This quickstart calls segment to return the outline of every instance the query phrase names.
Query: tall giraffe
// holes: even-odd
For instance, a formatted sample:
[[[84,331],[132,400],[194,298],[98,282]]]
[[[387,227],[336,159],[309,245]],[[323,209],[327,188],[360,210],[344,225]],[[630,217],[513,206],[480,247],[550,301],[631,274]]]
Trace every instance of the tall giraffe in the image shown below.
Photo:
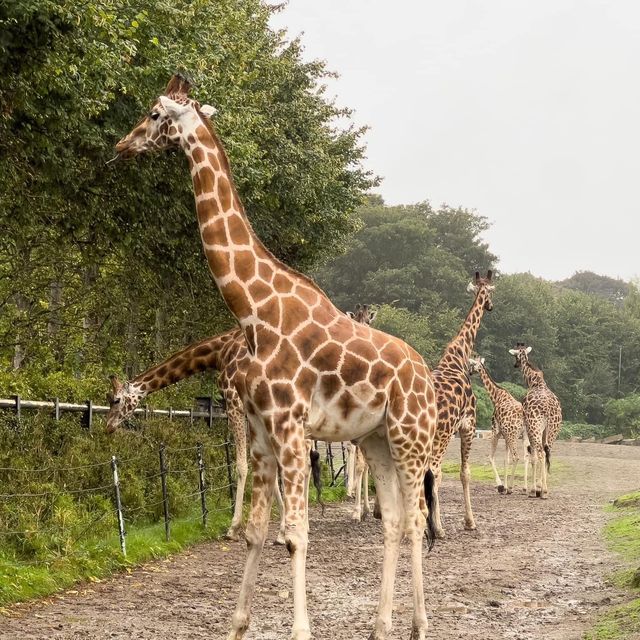
[[[518,450],[518,439],[522,436],[524,440],[524,483],[525,493],[528,489],[528,466],[529,458],[527,450],[528,442],[524,427],[524,417],[522,404],[505,389],[497,385],[491,377],[486,367],[484,358],[469,358],[470,374],[479,374],[494,406],[494,411],[492,417],[492,438],[490,460],[495,477],[498,493],[505,493],[505,486],[500,478],[495,462],[495,455],[499,439],[503,437],[505,441],[505,468],[506,494],[512,494],[514,485],[516,467],[519,459]],[[512,466],[510,483],[508,469],[511,460]]]
[[[442,539],[445,535],[440,516],[439,499],[439,489],[442,477],[441,464],[448,446],[456,431],[460,434],[461,444],[461,460],[460,477],[463,488],[465,515],[465,528],[473,531],[476,527],[471,505],[469,456],[476,429],[476,402],[469,375],[469,359],[473,349],[478,329],[485,310],[489,311],[493,308],[492,293],[495,287],[491,284],[493,271],[489,270],[485,279],[476,271],[474,282],[469,283],[468,290],[475,294],[475,299],[457,335],[447,346],[443,355],[437,365],[432,371],[435,385],[438,408],[438,425],[434,443],[432,468],[435,478],[434,518],[436,523],[436,536]]]
[[[427,474],[438,413],[431,374],[420,355],[403,341],[356,322],[339,311],[312,280],[283,264],[266,249],[252,229],[234,185],[226,153],[209,119],[215,110],[188,98],[189,83],[181,76],[173,76],[165,92],[138,125],[115,146],[119,156],[126,158],[153,150],[180,146],[188,158],[195,194],[197,214],[205,254],[216,283],[231,313],[235,316],[247,341],[248,361],[242,398],[248,416],[253,476],[251,513],[246,530],[248,554],[237,606],[232,618],[228,640],[241,640],[248,628],[250,607],[265,538],[277,466],[282,470],[286,525],[285,535],[291,558],[294,608],[292,640],[311,639],[306,600],[306,556],[307,552],[305,436],[332,441],[357,440],[375,477],[383,516],[384,548],[381,594],[371,640],[386,640],[392,625],[392,601],[400,540],[405,535],[410,539],[413,582],[413,640],[425,640],[427,627],[422,565],[422,541],[427,524],[431,525],[432,474]]]
[[[237,482],[233,516],[226,537],[232,540],[238,540],[242,525],[242,511],[248,470],[246,426],[244,408],[238,390],[244,381],[246,346],[242,332],[237,328],[228,331],[196,343],[189,346],[123,384],[115,376],[111,376],[112,390],[108,397],[110,407],[106,422],[107,433],[112,433],[132,414],[141,401],[149,395],[199,372],[211,369],[219,372],[218,382],[226,405],[226,412],[230,429],[235,443]],[[282,517],[277,542],[284,545],[284,508],[277,481],[275,482],[275,494]]]
[[[525,425],[530,444],[530,451],[533,458],[533,482],[530,497],[539,497],[544,499],[548,498],[547,473],[550,468],[551,450],[561,428],[562,424],[562,412],[559,400],[546,384],[543,372],[531,364],[528,357],[533,347],[518,342],[515,349],[510,349],[509,353],[515,357],[515,367],[520,368],[528,388],[522,403],[524,415]],[[540,481],[538,481],[538,468],[540,472]]]
[[[351,517],[357,521],[365,520],[370,513],[369,494],[369,469],[364,456],[358,444],[348,443],[347,448],[349,454],[347,474],[350,480],[347,493],[355,497],[354,509]],[[377,315],[377,310],[373,309],[367,304],[362,305],[357,303],[354,311],[348,311],[347,315],[356,321],[370,326]]]

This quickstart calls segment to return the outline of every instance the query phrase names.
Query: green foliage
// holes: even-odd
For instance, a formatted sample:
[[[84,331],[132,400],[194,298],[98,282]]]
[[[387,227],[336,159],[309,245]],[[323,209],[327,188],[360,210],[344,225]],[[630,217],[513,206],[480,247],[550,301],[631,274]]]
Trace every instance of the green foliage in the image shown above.
[[[213,488],[226,486],[228,482],[224,465],[224,449],[219,446],[225,437],[226,425],[219,423],[211,433],[202,421],[191,426],[186,422],[152,419],[136,431],[121,431],[109,437],[98,419],[91,433],[80,427],[79,417],[67,414],[58,422],[42,413],[18,420],[9,414],[0,415],[0,483],[4,492],[21,495],[0,498],[0,556],[20,562],[47,562],[54,557],[75,555],[88,531],[97,536],[108,536],[116,530],[113,502],[111,455],[118,457],[123,505],[127,526],[158,521],[162,515],[158,454],[158,444],[163,441],[167,447],[168,479],[171,517],[180,517],[191,513],[199,505],[194,493],[198,488],[195,445],[200,440],[204,445],[208,484]],[[212,491],[208,498],[210,508],[229,505],[227,489]]]
[[[559,439],[568,440],[574,437],[578,437],[583,439],[592,438],[599,440],[610,435],[614,435],[612,431],[603,425],[579,423],[575,423],[567,421],[563,421],[562,428],[559,434]]]
[[[0,185],[0,365],[47,372],[53,370],[90,377],[125,368],[128,374],[197,338],[227,329],[231,321],[212,283],[200,250],[190,179],[183,158],[174,154],[107,165],[115,142],[134,125],[165,86],[170,74],[180,68],[193,76],[196,98],[219,107],[216,125],[227,148],[238,187],[258,234],[287,264],[307,268],[343,246],[358,223],[352,212],[375,180],[361,168],[363,130],[349,125],[350,111],[338,107],[323,95],[322,84],[328,73],[322,62],[303,62],[300,42],[268,27],[271,14],[278,9],[257,0],[180,0],[170,3],[147,0],[98,0],[83,4],[70,0],[29,0],[25,2],[0,2]],[[336,128],[338,118],[347,128]]]
[[[628,437],[640,437],[640,394],[636,393],[620,399],[611,400],[606,404],[604,412],[605,416],[605,424],[611,433],[622,433]]]

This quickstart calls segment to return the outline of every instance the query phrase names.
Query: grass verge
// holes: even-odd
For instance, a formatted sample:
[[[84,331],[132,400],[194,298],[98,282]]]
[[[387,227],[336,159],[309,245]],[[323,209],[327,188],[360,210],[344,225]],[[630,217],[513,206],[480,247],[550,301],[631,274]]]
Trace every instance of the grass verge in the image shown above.
[[[629,589],[632,595],[632,601],[612,609],[601,617],[592,630],[585,634],[585,640],[629,640],[640,637],[640,512],[637,508],[640,504],[640,491],[619,497],[610,509],[618,515],[605,526],[604,535],[609,547],[621,555],[629,564],[629,568],[614,575],[611,579],[616,585]]]
[[[471,464],[471,480],[481,482],[495,482],[494,474],[491,465],[487,464]],[[447,476],[452,476],[459,477],[460,469],[460,462],[445,461],[442,466],[443,473]],[[561,461],[553,460],[551,472],[549,479],[550,483],[554,477],[562,477],[562,474],[570,467]],[[524,465],[520,463],[516,467],[515,481],[523,485],[524,479]],[[505,483],[504,470],[504,465],[497,467],[502,479]],[[532,468],[530,464],[529,471],[529,481],[531,484],[532,478]]]
[[[202,525],[199,512],[194,512],[190,516],[171,520],[171,540],[166,542],[163,522],[144,525],[140,524],[128,527],[126,536],[127,556],[122,556],[117,533],[104,537],[88,536],[77,541],[66,554],[54,556],[38,562],[24,562],[0,549],[0,614],[7,612],[6,608],[12,604],[50,595],[73,586],[80,582],[98,582],[119,571],[125,571],[149,561],[166,557],[197,543],[219,539],[227,529],[230,522],[230,511],[210,513],[206,529]],[[343,485],[330,487],[326,481],[322,493],[323,502],[341,502],[347,494]],[[312,486],[309,498],[312,505],[318,503]],[[117,525],[114,519],[112,531],[117,532]]]

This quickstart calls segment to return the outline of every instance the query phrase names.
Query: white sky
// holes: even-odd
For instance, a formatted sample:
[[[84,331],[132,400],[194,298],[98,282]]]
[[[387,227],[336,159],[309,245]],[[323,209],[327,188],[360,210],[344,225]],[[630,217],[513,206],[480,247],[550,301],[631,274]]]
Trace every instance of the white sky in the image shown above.
[[[272,23],[288,29],[291,37],[302,34],[307,59],[322,58],[341,77],[329,84],[329,95],[337,97],[338,104],[356,109],[355,122],[372,126],[367,135],[368,167],[384,178],[379,191],[390,205],[425,200],[476,209],[493,223],[486,237],[505,272],[526,271],[552,279],[562,279],[583,268],[625,279],[640,275],[638,201],[640,138],[640,3],[636,0],[394,0],[289,0],[289,5]]]

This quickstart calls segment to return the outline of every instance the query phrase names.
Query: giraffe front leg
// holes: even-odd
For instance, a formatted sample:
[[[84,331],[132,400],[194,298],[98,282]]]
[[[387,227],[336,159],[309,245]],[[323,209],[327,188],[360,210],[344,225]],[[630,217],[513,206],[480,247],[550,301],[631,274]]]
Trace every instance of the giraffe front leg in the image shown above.
[[[363,456],[362,452],[359,447],[356,447],[355,456],[355,475],[354,479],[355,485],[355,499],[354,508],[352,514],[352,520],[359,522],[362,520],[363,513],[362,508],[362,499],[363,479],[366,465]]]
[[[280,518],[279,530],[275,542],[275,544],[284,546],[286,544],[285,537],[285,507],[280,487],[279,473],[277,473],[274,485],[274,493]]]
[[[492,430],[491,449],[489,458],[494,474],[497,489],[499,493],[503,493],[504,489],[504,486],[500,477],[495,461],[495,456],[499,440],[499,433],[494,423]]]
[[[471,506],[470,489],[470,480],[471,474],[469,460],[470,452],[475,432],[475,424],[469,422],[460,430],[461,440],[461,464],[460,477],[463,487],[465,514],[465,529],[470,530],[475,530],[476,526]]]
[[[442,474],[441,463],[437,463],[432,469],[434,476],[433,514],[433,518],[435,526],[435,537],[438,539],[444,539],[446,536],[445,531],[442,525],[439,498],[440,487],[442,480]]]
[[[509,489],[509,468],[511,460],[511,454],[508,442],[505,437],[505,470],[504,474],[506,486],[503,490],[506,490],[507,495],[512,492]]]
[[[365,520],[371,513],[369,501],[369,471],[368,466],[365,462],[365,469],[363,475],[363,501],[362,520]]]
[[[373,433],[360,444],[375,481],[381,512],[384,546],[381,587],[379,603],[373,630],[368,640],[386,640],[392,628],[392,614],[393,596],[397,564],[402,536],[402,525],[404,518],[404,510],[398,483],[398,476],[392,460],[387,438]]]
[[[515,482],[515,478],[516,470],[519,459],[517,449],[517,442],[514,436],[510,435],[508,444],[511,457],[512,461],[511,470],[511,476],[510,480],[511,481],[507,480],[508,484],[507,489],[507,494],[512,494]]]
[[[226,640],[242,640],[249,625],[250,608],[255,588],[259,563],[267,533],[276,471],[276,460],[263,427],[256,423],[255,435],[252,435],[252,448],[253,482],[251,506],[251,511],[245,534],[248,552],[237,605],[231,620],[231,630]]]
[[[247,454],[246,422],[241,400],[235,392],[226,395],[227,411],[229,425],[232,431],[236,447],[236,459],[237,481],[233,517],[229,528],[225,535],[226,539],[238,541],[242,526],[243,508],[246,482],[248,473]]]
[[[347,496],[353,499],[355,492],[355,486],[354,482],[355,478],[355,465],[356,447],[352,443],[348,443],[346,448],[347,448],[348,459],[347,460]]]
[[[282,470],[286,528],[285,533],[286,547],[290,554],[293,585],[294,620],[290,640],[311,640],[311,633],[307,610],[306,579],[306,559],[308,546],[307,505],[305,493],[309,468],[305,447],[303,424],[286,415],[274,424],[282,426],[275,428],[276,446]],[[282,439],[281,433],[290,434],[286,440]]]
[[[524,494],[528,493],[528,475],[530,460],[530,455],[529,451],[530,447],[530,443],[527,435],[525,430],[523,437],[523,446],[524,468]]]

